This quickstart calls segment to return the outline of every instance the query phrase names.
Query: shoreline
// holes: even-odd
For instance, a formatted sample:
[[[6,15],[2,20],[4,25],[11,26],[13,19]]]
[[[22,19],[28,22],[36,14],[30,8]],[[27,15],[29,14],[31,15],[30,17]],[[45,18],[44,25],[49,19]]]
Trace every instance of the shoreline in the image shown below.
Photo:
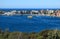
[[[47,16],[56,17],[60,17],[60,16],[57,16],[53,15],[55,16],[51,15],[47,15],[35,14],[14,14],[17,15],[22,15],[33,16],[31,17],[36,16]],[[13,15],[8,15],[0,14],[0,16],[15,16]]]

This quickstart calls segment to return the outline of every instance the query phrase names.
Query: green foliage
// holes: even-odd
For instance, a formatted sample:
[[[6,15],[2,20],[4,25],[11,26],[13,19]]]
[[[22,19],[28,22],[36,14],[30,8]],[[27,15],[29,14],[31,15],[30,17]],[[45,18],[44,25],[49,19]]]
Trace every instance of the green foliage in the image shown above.
[[[60,31],[59,30],[55,31],[57,30],[45,30],[37,33],[35,32],[28,33],[22,32],[16,32],[18,31],[13,32],[9,32],[9,30],[7,28],[3,33],[1,29],[0,32],[0,39],[60,39]]]

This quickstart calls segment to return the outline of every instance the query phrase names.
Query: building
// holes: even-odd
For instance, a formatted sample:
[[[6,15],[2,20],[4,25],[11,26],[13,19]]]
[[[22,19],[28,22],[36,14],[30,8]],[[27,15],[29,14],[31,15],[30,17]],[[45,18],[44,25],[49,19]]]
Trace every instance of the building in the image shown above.
[[[58,10],[56,14],[56,16],[60,17],[60,10]]]
[[[37,10],[33,10],[29,13],[34,14],[39,14],[39,11]]]

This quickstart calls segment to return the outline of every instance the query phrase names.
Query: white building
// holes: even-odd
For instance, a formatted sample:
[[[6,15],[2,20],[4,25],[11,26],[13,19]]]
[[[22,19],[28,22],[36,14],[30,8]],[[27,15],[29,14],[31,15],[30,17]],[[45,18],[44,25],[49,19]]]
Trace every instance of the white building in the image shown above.
[[[17,13],[11,12],[6,12],[2,15],[9,15],[7,16],[11,15],[15,15]]]
[[[48,13],[54,13],[54,10],[48,10]]]

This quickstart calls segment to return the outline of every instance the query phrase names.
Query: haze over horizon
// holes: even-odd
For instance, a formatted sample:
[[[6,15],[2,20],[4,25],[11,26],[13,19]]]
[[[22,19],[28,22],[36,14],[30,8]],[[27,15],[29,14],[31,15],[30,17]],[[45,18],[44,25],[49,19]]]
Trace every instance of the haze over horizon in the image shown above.
[[[60,0],[0,0],[0,8],[60,8]]]

